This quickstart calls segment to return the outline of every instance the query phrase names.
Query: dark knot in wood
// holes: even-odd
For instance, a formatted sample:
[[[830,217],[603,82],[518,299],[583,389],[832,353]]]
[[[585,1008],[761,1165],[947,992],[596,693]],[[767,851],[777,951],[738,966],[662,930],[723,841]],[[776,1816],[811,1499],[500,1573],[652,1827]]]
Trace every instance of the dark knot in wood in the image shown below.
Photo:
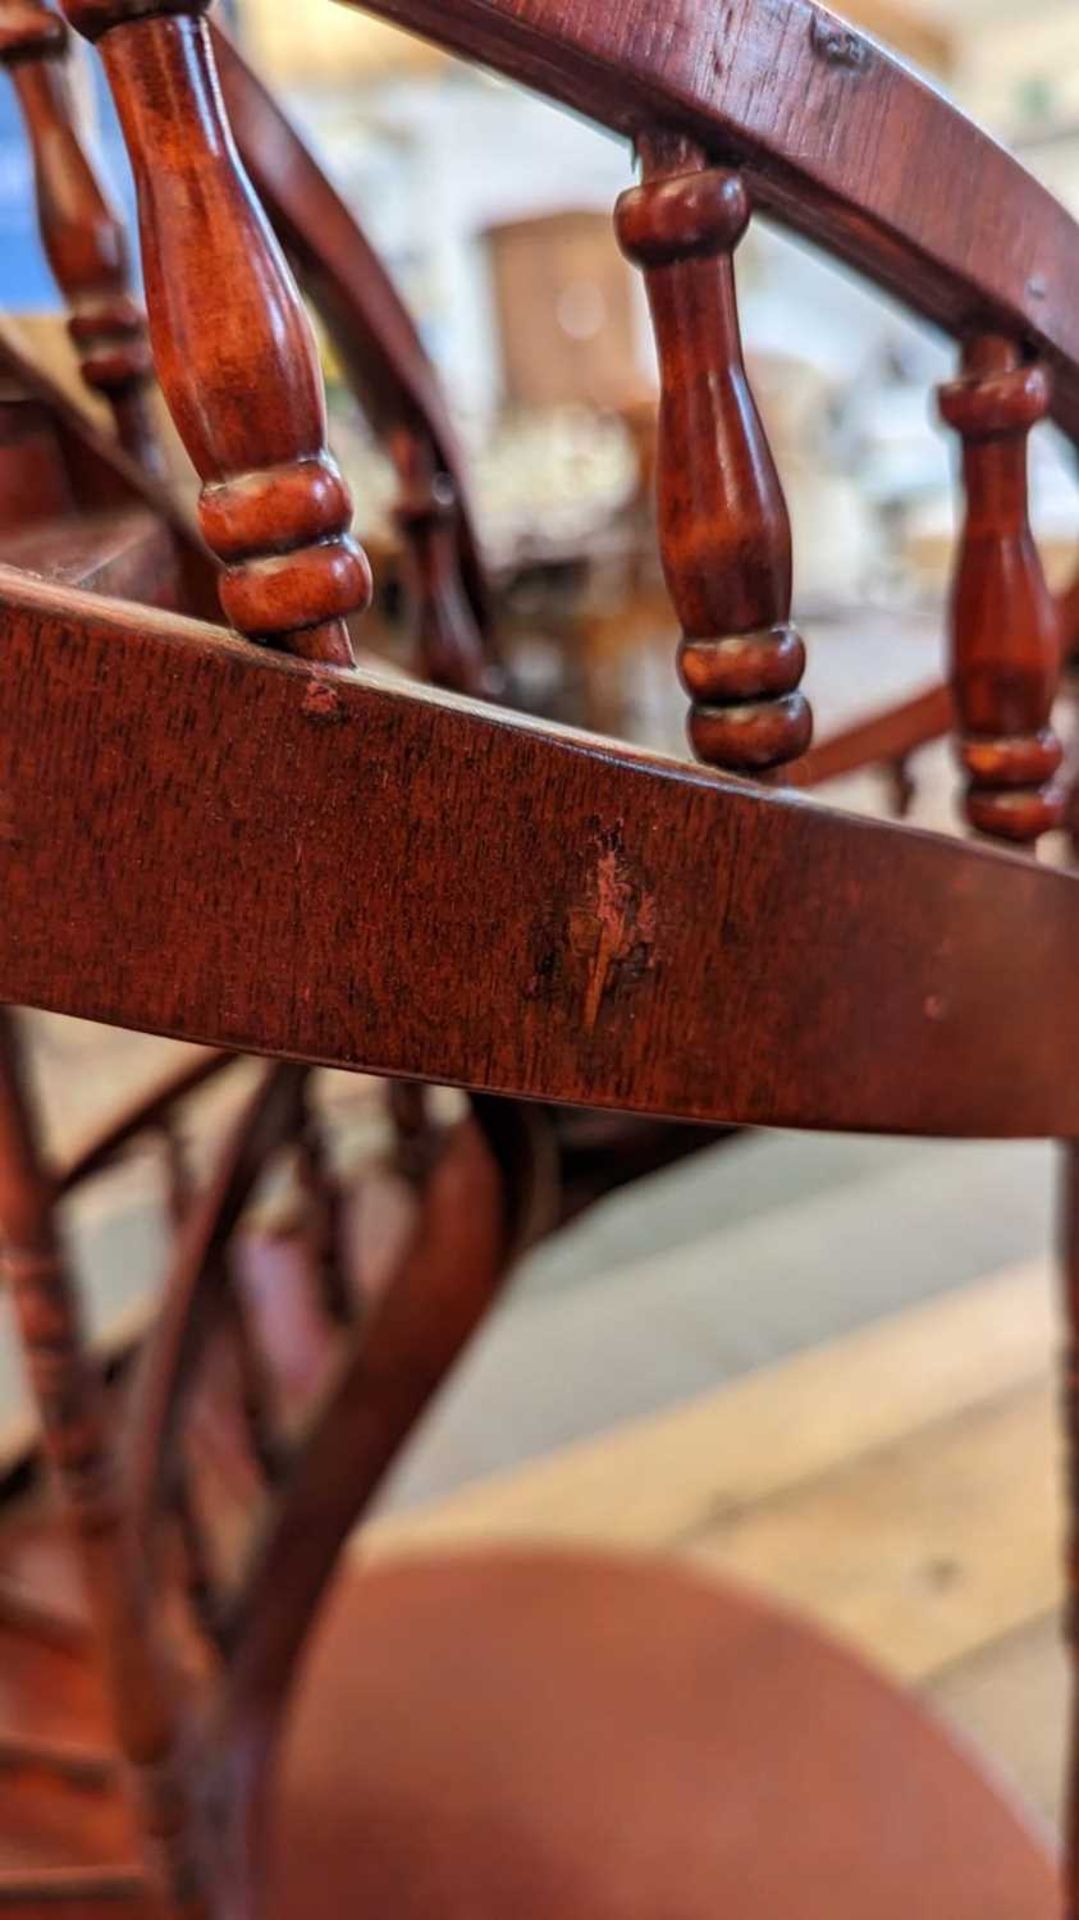
[[[870,65],[872,56],[871,44],[855,31],[821,14],[813,13],[810,27],[810,41],[813,52],[827,64],[853,71],[862,71]]]

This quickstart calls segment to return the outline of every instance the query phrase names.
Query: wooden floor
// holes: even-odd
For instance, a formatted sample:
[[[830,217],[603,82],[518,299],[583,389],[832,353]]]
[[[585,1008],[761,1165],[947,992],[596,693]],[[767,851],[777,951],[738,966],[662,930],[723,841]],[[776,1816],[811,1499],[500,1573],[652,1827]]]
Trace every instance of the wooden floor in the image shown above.
[[[1062,1482],[1052,1371],[1055,1331],[1051,1274],[1039,1262],[1011,1270],[739,1380],[713,1395],[466,1489],[437,1506],[379,1520],[356,1550],[382,1554],[494,1538],[603,1542],[616,1549],[674,1551],[780,1598],[863,1649],[904,1683],[922,1691],[988,1750],[1029,1801],[1055,1820],[1063,1738],[1065,1671],[1058,1640]]]

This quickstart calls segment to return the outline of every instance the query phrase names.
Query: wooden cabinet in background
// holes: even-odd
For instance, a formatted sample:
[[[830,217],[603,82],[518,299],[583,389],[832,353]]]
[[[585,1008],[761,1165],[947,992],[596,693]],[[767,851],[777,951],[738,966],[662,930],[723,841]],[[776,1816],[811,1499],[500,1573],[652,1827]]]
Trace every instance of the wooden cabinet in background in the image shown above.
[[[486,231],[501,345],[506,404],[540,409],[578,401],[604,408],[620,408],[639,395],[647,380],[634,281],[616,245],[609,213],[586,210],[568,210],[491,227]]]

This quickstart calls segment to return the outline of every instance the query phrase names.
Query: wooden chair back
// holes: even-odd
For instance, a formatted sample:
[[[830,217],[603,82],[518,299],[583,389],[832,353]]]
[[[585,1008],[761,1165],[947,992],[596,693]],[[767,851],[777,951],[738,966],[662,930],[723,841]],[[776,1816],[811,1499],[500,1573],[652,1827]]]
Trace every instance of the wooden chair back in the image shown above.
[[[256,1893],[267,1768],[289,1683],[333,1559],[404,1435],[492,1298],[529,1208],[535,1158],[521,1111],[488,1094],[723,1122],[987,1135],[1076,1135],[1079,1094],[1059,1064],[1079,1032],[1076,880],[998,852],[825,812],[768,784],[810,741],[786,508],[741,356],[733,254],[755,206],[781,213],[962,337],[962,366],[941,407],[964,441],[968,507],[954,594],[953,672],[970,821],[981,832],[1029,846],[1061,817],[1051,708],[1061,644],[1026,515],[1025,440],[1043,415],[1079,431],[1079,231],[1021,171],[886,57],[804,0],[782,12],[735,0],[725,63],[713,58],[714,21],[680,0],[660,38],[646,8],[530,0],[383,0],[376,8],[632,134],[644,174],[617,210],[619,239],[647,280],[663,374],[659,523],[700,770],[353,671],[353,636],[371,588],[345,485],[329,454],[318,361],[293,278],[235,149],[200,0],[67,0],[66,16],[100,48],[137,178],[150,331],[162,387],[203,484],[199,514],[233,632],[93,600],[0,569],[0,876],[9,908],[0,933],[0,998],[274,1055],[208,1193],[189,1217],[144,1371],[122,1493],[69,1319],[56,1247],[15,1195],[5,1234],[29,1250],[15,1277],[53,1455],[77,1516],[157,1882],[173,1909],[248,1913]],[[429,1166],[418,1228],[283,1479],[256,1361],[234,1370],[232,1399],[269,1502],[260,1546],[229,1580],[206,1552],[183,1450],[185,1418],[238,1296],[227,1252],[258,1169],[302,1126],[303,1063],[332,1062],[468,1087],[474,1104]],[[971,186],[960,211],[927,191],[944,155]]]

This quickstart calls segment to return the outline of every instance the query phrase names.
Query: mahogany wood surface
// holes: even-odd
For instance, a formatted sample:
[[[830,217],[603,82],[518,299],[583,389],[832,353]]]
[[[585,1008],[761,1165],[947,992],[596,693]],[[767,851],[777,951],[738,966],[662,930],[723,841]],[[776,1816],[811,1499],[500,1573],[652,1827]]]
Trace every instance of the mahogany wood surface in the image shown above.
[[[248,1324],[237,1288],[237,1229],[249,1195],[269,1160],[295,1134],[305,1070],[287,1065],[267,1068],[203,1192],[187,1212],[158,1325],[141,1360],[137,1393],[123,1423],[128,1461],[125,1509],[94,1533],[100,1551],[107,1552],[122,1612],[127,1671],[112,1674],[111,1700],[148,1844],[147,1864],[170,1912],[250,1913],[250,1888],[277,1722],[319,1593],[354,1518],[362,1511],[408,1431],[488,1304],[533,1214],[532,1155],[515,1115],[492,1102],[449,1129],[420,1180],[418,1224],[366,1315],[352,1325],[336,1362],[303,1425],[280,1430],[281,1457],[267,1455],[267,1497],[257,1505],[254,1547],[235,1579],[222,1581],[192,1481],[191,1435],[198,1432],[200,1399],[227,1332],[247,1383],[237,1411],[251,1443],[262,1444],[251,1421],[273,1423],[276,1383],[265,1371],[263,1309]],[[13,1187],[0,1192],[9,1247],[20,1232]],[[295,1328],[285,1312],[285,1370],[296,1370]],[[206,1646],[197,1655],[185,1606]],[[90,1596],[98,1598],[100,1569],[90,1565]],[[177,1562],[176,1521],[182,1523],[183,1557]],[[67,1418],[77,1414],[83,1396],[72,1393]]]
[[[966,343],[962,378],[940,392],[941,415],[962,435],[966,517],[961,536],[952,607],[956,689],[962,733],[961,758],[968,777],[966,808],[971,825],[1000,838],[1031,842],[1063,819],[1064,793],[1056,777],[1064,754],[1052,727],[1052,711],[1060,680],[1062,653],[1060,613],[1047,585],[1027,514],[1027,442],[1031,429],[1048,411],[1049,383],[1042,367],[1021,365],[1018,349],[1008,340],[979,334]]]
[[[478,696],[502,692],[504,679],[497,662],[489,619],[480,622],[461,573],[458,531],[458,496],[451,476],[440,466],[436,450],[425,431],[401,427],[390,434],[389,449],[399,476],[399,492],[393,515],[402,538],[405,577],[411,601],[419,676],[432,685]]]
[[[13,564],[74,584],[94,585],[95,571],[103,591],[121,592],[135,599],[177,606],[188,613],[211,619],[219,617],[218,572],[209,552],[170,489],[88,419],[47,374],[7,336],[0,340],[0,378],[4,383],[4,398],[0,399],[0,553]],[[135,559],[123,585],[111,565],[118,520],[142,526],[160,559],[163,535],[172,559],[151,574]],[[104,576],[95,563],[105,562]]]
[[[120,509],[87,518],[72,516],[37,523],[20,534],[0,535],[0,562],[67,585],[144,604],[176,607],[184,604],[182,567],[169,529],[144,509]]]
[[[416,1185],[425,1192],[420,1225],[341,1378],[366,1418],[349,1421],[349,1443],[366,1471],[339,1480],[340,1522],[320,1503],[303,1502],[301,1559],[273,1574],[274,1607],[251,1604],[255,1630],[219,1632],[221,1596],[200,1586],[212,1577],[189,1496],[189,1434],[198,1427],[200,1395],[227,1333],[231,1360],[245,1363],[242,1421],[273,1417],[262,1398],[262,1355],[240,1308],[238,1228],[245,1201],[274,1153],[312,1135],[302,1067],[270,1067],[238,1120],[205,1192],[187,1203],[160,1329],[142,1360],[142,1391],[119,1427],[132,1457],[121,1482],[113,1479],[100,1380],[75,1320],[75,1295],[61,1249],[54,1198],[57,1182],[38,1154],[29,1084],[21,1068],[15,1023],[6,1013],[0,1027],[0,1226],[4,1272],[16,1288],[51,1451],[70,1492],[112,1725],[135,1784],[113,1763],[105,1700],[93,1685],[93,1645],[64,1633],[73,1575],[57,1523],[34,1534],[16,1519],[0,1534],[0,1583],[13,1575],[31,1605],[0,1610],[0,1766],[20,1789],[16,1806],[0,1796],[0,1909],[35,1912],[59,1901],[92,1919],[111,1900],[145,1906],[148,1867],[169,1913],[224,1909],[222,1839],[205,1832],[201,1808],[212,1780],[247,1779],[252,1715],[267,1758],[271,1694],[287,1685],[292,1665],[281,1631],[300,1647],[311,1611],[307,1587],[293,1577],[300,1561],[317,1589],[350,1522],[477,1315],[531,1218],[531,1156],[513,1118],[487,1103],[482,1133],[466,1120],[436,1149]],[[220,1658],[229,1653],[234,1712],[213,1711],[213,1666],[191,1664],[190,1636],[177,1631],[186,1604]],[[295,1318],[276,1280],[254,1316],[292,1375],[297,1367]],[[152,1093],[141,1109],[142,1132],[158,1130],[166,1109],[193,1092],[221,1062],[196,1061]],[[136,1124],[132,1116],[72,1164],[80,1181],[101,1169]],[[260,1697],[245,1715],[240,1655],[248,1667],[272,1620],[271,1662],[259,1661]],[[333,1180],[324,1164],[308,1209],[313,1226]],[[244,1793],[234,1814],[227,1792],[220,1806],[228,1839],[249,1806]],[[142,1826],[147,1868],[136,1865],[132,1813]],[[217,1423],[230,1415],[219,1372],[214,1390]],[[290,1525],[295,1486],[281,1494],[281,1524]],[[329,1440],[339,1439],[340,1413],[330,1398]],[[322,1281],[321,1250],[313,1245],[311,1278]],[[183,1526],[183,1555],[178,1563],[174,1528]],[[84,1718],[88,1686],[98,1709]]]
[[[75,26],[98,42],[119,113],[136,182],[149,319],[158,376],[181,436],[204,485],[199,516],[208,545],[223,560],[222,605],[239,631],[335,663],[353,659],[345,621],[368,604],[370,567],[350,534],[352,507],[347,486],[326,448],[325,401],[313,334],[290,272],[240,163],[225,117],[202,0],[164,10],[133,0],[69,0],[64,11]]]
[[[679,0],[559,0],[347,0],[541,91],[634,139],[658,129],[689,134],[718,159],[738,162],[756,207],[819,242],[917,311],[961,337],[974,325],[1032,341],[1054,373],[1052,413],[1068,433],[1079,438],[1079,228],[1061,206],[1019,163],[886,51],[813,0],[727,0],[719,9]]]
[[[1023,858],[826,812],[799,798],[353,670],[350,631],[370,584],[331,457],[316,354],[294,283],[231,139],[202,0],[67,0],[66,15],[101,48],[136,173],[153,345],[165,392],[204,483],[200,516],[235,633],[0,572],[0,998],[273,1056],[199,1195],[165,1093],[76,1162],[92,1172],[139,1126],[160,1129],[178,1245],[125,1433],[124,1478],[85,1340],[10,1016],[0,1023],[0,1227],[47,1444],[67,1499],[149,1867],[171,1913],[245,1920],[256,1910],[265,1842],[286,1832],[271,1798],[277,1734],[324,1590],[352,1526],[502,1284],[525,1221],[550,1214],[548,1131],[517,1099],[605,1107],[683,1121],[1079,1138],[1079,1084],[1061,1068],[1079,1041],[1079,881]],[[1047,409],[1079,428],[1078,232],[1013,164],[877,50],[804,0],[730,0],[717,17],[677,0],[660,16],[637,0],[381,0],[380,6],[633,135],[646,178],[620,207],[621,240],[648,278],[664,378],[659,523],[700,754],[762,774],[808,744],[786,507],[742,365],[731,257],[753,204],[782,214],[964,337],[964,373],[942,404],[965,439],[968,510],[955,597],[955,693],[977,826],[1028,840],[1055,822],[1057,629],[1026,519],[1026,428]],[[659,1575],[541,1565],[347,1580],[352,1658],[299,1698],[301,1768],[292,1785],[304,1872],[278,1867],[275,1896],[311,1907],[311,1833],[333,1910],[602,1916],[632,1912],[788,1914],[792,1871],[806,1911],[1029,1918],[1051,1907],[1049,1863],[910,1708],[774,1617]],[[312,1061],[462,1085],[474,1093],[465,1119],[434,1127],[421,1092],[396,1096],[413,1225],[364,1313],[344,1269],[341,1200],[307,1084]],[[336,1365],[301,1422],[275,1395],[240,1267],[240,1222],[260,1177],[287,1152],[312,1203],[305,1275]],[[433,671],[470,688],[481,654],[446,601],[454,472],[413,349],[371,283],[400,362],[378,405],[397,460]],[[344,326],[363,316],[362,254],[299,156],[242,76],[239,93],[289,245]],[[225,1406],[222,1433],[244,1462],[254,1553],[210,1520],[193,1462],[202,1419]],[[36,522],[86,503],[58,452],[57,415],[35,394],[8,432],[34,482]],[[412,1854],[418,1816],[435,1839],[418,1868]],[[609,1832],[586,1792],[601,1773]],[[902,1819],[889,1769],[907,1760]],[[302,231],[314,207],[327,214],[317,245]],[[361,328],[356,378],[374,380]],[[962,209],[931,188],[954,179]]]
[[[1079,646],[1079,578],[1076,578],[1061,597],[1059,602],[1064,646],[1066,655],[1070,660]]]
[[[221,632],[68,594],[2,572],[0,663],[0,877],[9,906],[0,929],[0,996],[202,1041],[549,1099],[699,1119],[948,1133],[1069,1135],[1079,1129],[1079,1094],[1058,1063],[1079,1029],[1074,967],[1079,895],[1074,878],[951,841],[858,819],[434,694],[253,652]],[[1024,942],[1002,941],[1001,924],[1024,925]]]
[[[455,526],[466,590],[480,628],[487,630],[491,616],[489,591],[479,540],[471,511],[465,461],[440,384],[411,317],[374,248],[273,95],[249,66],[242,54],[215,23],[212,29],[223,94],[240,156],[300,282],[330,334],[339,357],[375,431],[388,443],[397,432],[433,450],[440,471],[452,485]]]
[[[741,346],[732,256],[751,218],[747,191],[738,173],[708,166],[707,156],[690,142],[648,136],[639,141],[644,183],[623,195],[615,216],[626,255],[644,270],[659,354],[661,385],[657,470],[660,545],[667,584],[684,633],[678,668],[693,702],[687,731],[698,758],[734,772],[759,772],[799,756],[809,745],[813,721],[799,686],[806,662],[803,642],[790,623],[792,564],[789,516],[767,439],[749,386]]]
[[[171,1700],[158,1681],[153,1628],[141,1615],[138,1598],[117,1545],[124,1499],[102,1383],[83,1333],[81,1297],[54,1208],[52,1184],[40,1155],[31,1094],[15,1024],[7,1009],[0,1023],[0,1228],[4,1274],[10,1289],[17,1328],[42,1426],[43,1445],[60,1488],[82,1571],[111,1711],[128,1759],[154,1765],[166,1752]],[[164,1844],[176,1829],[177,1782],[158,1764],[146,1777],[142,1813],[146,1828]]]

